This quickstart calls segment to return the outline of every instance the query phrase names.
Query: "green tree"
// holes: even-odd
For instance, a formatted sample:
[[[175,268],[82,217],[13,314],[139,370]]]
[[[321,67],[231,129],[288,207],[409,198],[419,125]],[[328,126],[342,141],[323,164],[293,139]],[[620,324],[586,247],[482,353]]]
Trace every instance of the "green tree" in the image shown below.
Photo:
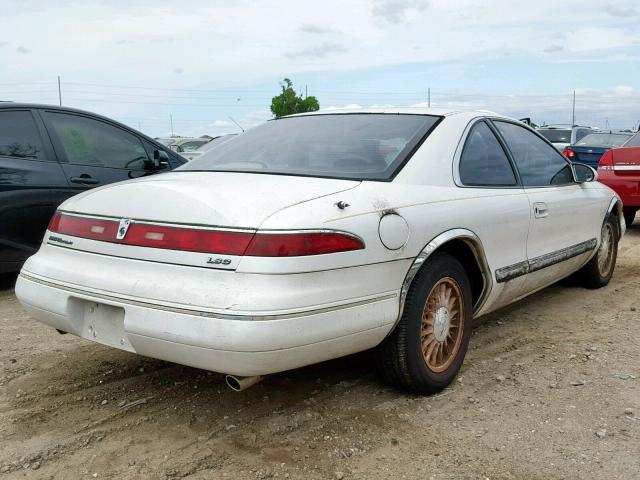
[[[293,88],[293,85],[290,79],[285,78],[281,84],[282,92],[281,94],[272,98],[271,110],[276,118],[292,114],[310,112],[319,110],[319,103],[315,96],[311,96],[304,98],[298,96]]]

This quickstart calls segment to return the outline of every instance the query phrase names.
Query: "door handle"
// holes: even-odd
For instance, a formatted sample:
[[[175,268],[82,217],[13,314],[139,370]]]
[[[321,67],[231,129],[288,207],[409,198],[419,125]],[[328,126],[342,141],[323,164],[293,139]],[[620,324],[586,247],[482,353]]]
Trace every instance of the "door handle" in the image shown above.
[[[100,183],[99,179],[94,178],[89,175],[85,174],[83,174],[78,177],[72,177],[70,178],[70,182],[84,185],[94,185]]]
[[[549,212],[547,205],[543,202],[535,202],[533,205],[534,212],[535,218],[544,218],[548,216]]]

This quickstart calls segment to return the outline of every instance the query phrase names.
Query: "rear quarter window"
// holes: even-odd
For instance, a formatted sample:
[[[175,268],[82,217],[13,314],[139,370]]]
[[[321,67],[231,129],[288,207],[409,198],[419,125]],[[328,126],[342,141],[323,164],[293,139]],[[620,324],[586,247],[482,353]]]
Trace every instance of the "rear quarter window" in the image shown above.
[[[34,119],[30,111],[25,110],[23,111],[0,111],[0,156],[30,159],[42,159],[43,155],[43,149],[41,139]]]

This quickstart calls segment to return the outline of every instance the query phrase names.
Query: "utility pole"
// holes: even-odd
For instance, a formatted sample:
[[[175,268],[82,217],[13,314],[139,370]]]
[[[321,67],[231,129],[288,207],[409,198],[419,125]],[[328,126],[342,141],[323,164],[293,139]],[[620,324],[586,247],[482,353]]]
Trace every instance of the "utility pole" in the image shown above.
[[[170,114],[170,119],[171,133],[172,138],[174,135],[174,130],[173,125],[172,114]]]
[[[576,93],[574,89],[573,93],[573,97],[572,114],[572,126],[575,125],[575,111],[576,97]]]
[[[428,89],[428,108],[432,107],[431,106],[431,101],[430,86]]]
[[[305,86],[305,99],[306,99],[308,95],[307,86],[306,84]]]
[[[59,103],[59,105],[62,106],[61,91],[61,79],[59,75],[58,75],[57,79],[58,83]]]

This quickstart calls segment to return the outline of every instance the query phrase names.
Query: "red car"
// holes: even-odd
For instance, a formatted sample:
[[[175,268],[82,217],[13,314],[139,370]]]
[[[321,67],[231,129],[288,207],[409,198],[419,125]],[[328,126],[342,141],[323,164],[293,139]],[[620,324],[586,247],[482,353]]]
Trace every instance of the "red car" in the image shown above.
[[[609,150],[601,157],[598,167],[598,181],[608,186],[617,192],[620,196],[623,202],[624,208],[624,216],[627,226],[630,227],[634,220],[637,211],[640,210],[640,130],[625,143],[620,147]]]

